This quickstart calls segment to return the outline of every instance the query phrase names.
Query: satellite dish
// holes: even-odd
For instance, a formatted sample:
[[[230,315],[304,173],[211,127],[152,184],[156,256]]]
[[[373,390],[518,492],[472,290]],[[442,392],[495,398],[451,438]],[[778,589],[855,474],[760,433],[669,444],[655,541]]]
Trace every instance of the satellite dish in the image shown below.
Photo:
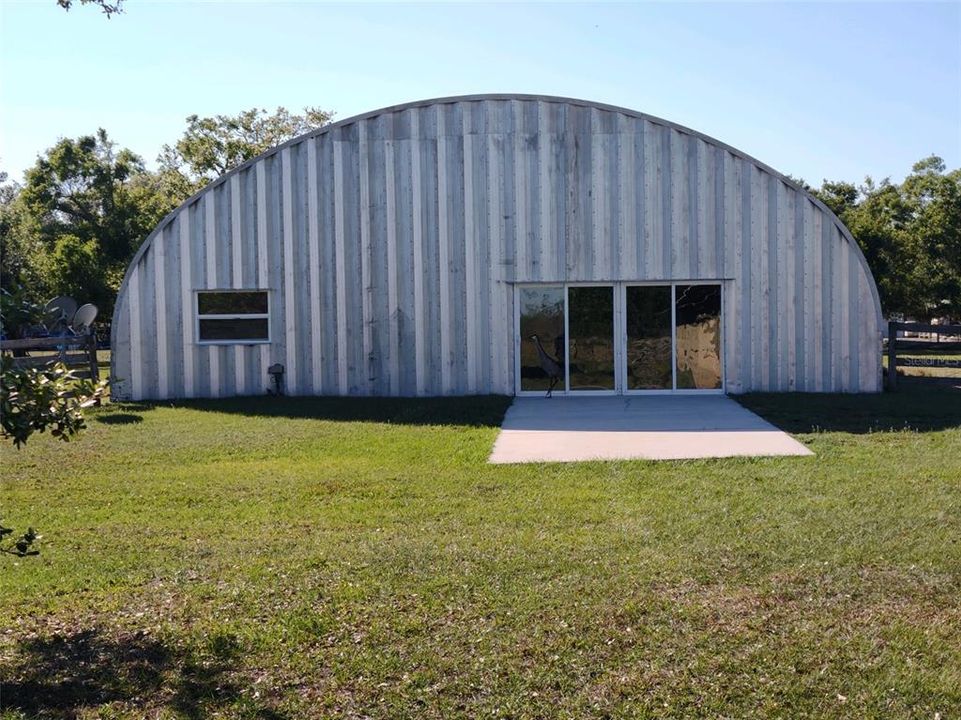
[[[87,333],[98,314],[98,309],[95,305],[88,303],[77,309],[72,319],[71,326],[75,333],[79,334],[83,334]]]
[[[52,330],[69,326],[71,323],[77,310],[77,303],[73,298],[66,296],[58,296],[47,303],[44,309],[45,324]]]

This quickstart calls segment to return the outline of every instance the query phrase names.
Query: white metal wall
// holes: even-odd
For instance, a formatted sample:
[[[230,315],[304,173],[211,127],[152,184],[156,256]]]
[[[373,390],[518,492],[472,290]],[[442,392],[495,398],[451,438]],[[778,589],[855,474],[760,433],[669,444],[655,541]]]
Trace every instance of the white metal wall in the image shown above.
[[[144,244],[128,270],[113,316],[113,397],[123,399],[221,396],[264,393],[270,363],[284,363],[291,394],[437,395],[514,392],[513,282],[648,280],[722,280],[725,285],[725,368],[728,390],[876,391],[880,389],[880,310],[875,286],[858,248],[830,211],[777,173],[740,152],[687,129],[631,111],[570,100],[524,96],[487,96],[430,101],[392,108],[347,120],[287,143],[217,180],[166,218]],[[269,288],[272,337],[270,345],[199,346],[194,335],[194,291],[199,288]]]

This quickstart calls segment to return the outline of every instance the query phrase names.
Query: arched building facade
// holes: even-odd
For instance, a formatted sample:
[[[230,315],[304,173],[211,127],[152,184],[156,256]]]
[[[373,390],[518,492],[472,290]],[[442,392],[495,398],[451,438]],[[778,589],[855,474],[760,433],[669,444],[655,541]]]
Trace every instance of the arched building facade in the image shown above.
[[[484,95],[422,101],[384,109],[331,124],[265,153],[213,182],[165,218],[138,251],[122,283],[112,324],[112,397],[133,400],[261,394],[269,384],[268,367],[281,363],[287,392],[296,395],[444,395],[542,393],[556,373],[556,393],[731,392],[765,391],[874,392],[881,389],[881,312],[875,283],[855,240],[827,207],[785,177],[747,155],[692,130],[630,110],[585,101],[525,95]]]

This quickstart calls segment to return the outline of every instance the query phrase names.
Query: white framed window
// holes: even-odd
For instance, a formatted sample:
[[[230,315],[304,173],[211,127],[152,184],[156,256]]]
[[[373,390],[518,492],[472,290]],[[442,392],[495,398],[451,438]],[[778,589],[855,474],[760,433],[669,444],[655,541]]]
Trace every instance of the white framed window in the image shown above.
[[[257,344],[270,343],[269,301],[269,292],[265,290],[243,289],[239,290],[196,290],[196,336],[199,344]]]

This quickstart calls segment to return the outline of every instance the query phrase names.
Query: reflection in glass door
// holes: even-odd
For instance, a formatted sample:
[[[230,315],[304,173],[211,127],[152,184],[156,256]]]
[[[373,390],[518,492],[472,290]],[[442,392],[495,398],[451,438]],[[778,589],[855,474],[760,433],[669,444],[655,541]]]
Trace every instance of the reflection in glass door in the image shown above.
[[[721,327],[721,285],[676,285],[675,291],[676,363],[676,389],[718,389],[722,388],[720,339]]]
[[[615,391],[614,301],[614,288],[610,286],[573,286],[568,288],[568,350],[570,391]]]
[[[558,286],[534,286],[522,287],[519,294],[520,366],[520,390],[525,391],[546,391],[553,388],[561,392],[566,390],[564,366],[565,287]]]
[[[626,390],[671,390],[673,385],[672,332],[672,286],[627,286],[626,291]]]

